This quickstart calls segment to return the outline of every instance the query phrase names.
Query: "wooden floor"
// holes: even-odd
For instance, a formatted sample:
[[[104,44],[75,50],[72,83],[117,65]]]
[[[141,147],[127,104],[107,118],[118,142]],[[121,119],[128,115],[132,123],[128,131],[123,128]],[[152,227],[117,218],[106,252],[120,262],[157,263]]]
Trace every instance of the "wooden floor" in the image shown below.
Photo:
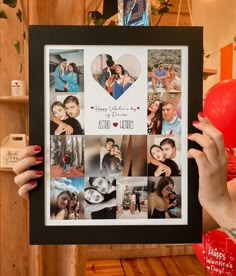
[[[126,259],[104,260],[96,260],[88,261],[86,267],[86,276],[98,275],[99,276],[170,276],[205,276],[209,275],[194,254],[187,256],[180,256],[141,258]]]

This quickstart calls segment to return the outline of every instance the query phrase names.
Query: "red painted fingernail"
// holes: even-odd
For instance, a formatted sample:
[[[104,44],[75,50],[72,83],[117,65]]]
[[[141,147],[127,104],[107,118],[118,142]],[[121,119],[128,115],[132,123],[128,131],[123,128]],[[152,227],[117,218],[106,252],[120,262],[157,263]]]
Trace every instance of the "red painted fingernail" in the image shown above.
[[[43,161],[43,157],[38,156],[34,158],[36,159],[34,160],[39,161]]]
[[[206,115],[202,112],[199,112],[198,115],[199,117],[204,118],[205,116]]]
[[[190,137],[194,134],[192,133],[190,133],[189,132],[188,137]]]
[[[37,185],[37,181],[30,181],[29,184],[33,186]]]
[[[41,151],[41,147],[39,146],[33,146],[34,151]]]
[[[196,120],[195,121],[194,119],[193,124],[199,124],[200,122]]]
[[[35,173],[37,175],[43,175],[43,171],[39,170],[36,170]]]

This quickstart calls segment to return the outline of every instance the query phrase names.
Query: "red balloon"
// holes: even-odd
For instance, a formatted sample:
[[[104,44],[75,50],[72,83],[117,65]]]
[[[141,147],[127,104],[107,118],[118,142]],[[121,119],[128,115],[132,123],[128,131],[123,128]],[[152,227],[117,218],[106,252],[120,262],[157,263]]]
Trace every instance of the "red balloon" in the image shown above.
[[[211,273],[211,275],[216,276],[220,275],[225,276],[225,275],[232,276],[236,275],[236,244],[222,231],[214,230],[203,234],[203,244],[194,244],[193,247],[197,257],[202,264],[205,268],[207,272]]]
[[[227,181],[229,181],[235,178],[236,178],[236,157],[233,150],[231,149],[226,149],[226,152],[228,156],[227,169]]]
[[[216,84],[208,91],[205,99],[203,111],[205,114],[211,121],[215,126],[217,128],[223,133],[224,139],[225,147],[230,148],[236,147],[236,129],[235,125],[236,119],[236,79],[222,81]]]

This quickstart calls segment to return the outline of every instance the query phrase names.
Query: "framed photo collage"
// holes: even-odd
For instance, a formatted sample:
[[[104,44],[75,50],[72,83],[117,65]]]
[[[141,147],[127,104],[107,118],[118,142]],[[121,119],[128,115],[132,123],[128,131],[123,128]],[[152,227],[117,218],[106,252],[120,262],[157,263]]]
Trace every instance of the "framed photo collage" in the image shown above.
[[[197,199],[198,179],[196,164],[187,158],[189,143],[187,137],[192,129],[191,123],[201,109],[202,62],[202,27],[180,28],[166,27],[122,27],[30,26],[30,45],[29,49],[30,77],[30,143],[42,145],[44,150],[44,177],[41,184],[31,193],[30,206],[30,243],[35,244],[102,243],[168,243],[195,242],[201,240],[201,209]]]

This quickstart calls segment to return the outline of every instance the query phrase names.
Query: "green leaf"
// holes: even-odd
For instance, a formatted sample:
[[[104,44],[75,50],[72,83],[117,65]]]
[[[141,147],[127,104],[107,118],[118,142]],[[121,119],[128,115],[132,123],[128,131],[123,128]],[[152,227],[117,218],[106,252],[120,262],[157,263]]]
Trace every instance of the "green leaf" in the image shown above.
[[[96,10],[94,11],[89,11],[88,14],[93,20],[98,20],[103,18],[103,15],[99,12]]]
[[[16,15],[20,22],[22,22],[22,12],[19,8],[16,14]]]
[[[109,26],[116,26],[116,22],[113,20],[111,20],[108,25]]]
[[[22,73],[23,69],[23,63],[21,61],[20,66],[20,75]]]
[[[158,9],[157,11],[156,5],[155,7],[152,3],[151,5],[151,14],[153,15],[157,15],[158,13]]]
[[[15,48],[18,54],[20,54],[20,44],[19,39],[14,45]]]
[[[102,26],[104,24],[105,20],[106,19],[101,18],[100,19],[94,20],[94,24],[98,26]]]
[[[5,11],[6,10],[0,9],[0,18],[7,19],[8,19],[8,17]]]
[[[89,16],[88,15],[87,20],[89,26],[92,21],[92,18]]]
[[[3,3],[7,5],[12,8],[15,8],[17,4],[17,0],[3,0]]]
[[[169,8],[165,6],[165,7],[159,9],[158,13],[161,14],[168,13],[169,12]]]

